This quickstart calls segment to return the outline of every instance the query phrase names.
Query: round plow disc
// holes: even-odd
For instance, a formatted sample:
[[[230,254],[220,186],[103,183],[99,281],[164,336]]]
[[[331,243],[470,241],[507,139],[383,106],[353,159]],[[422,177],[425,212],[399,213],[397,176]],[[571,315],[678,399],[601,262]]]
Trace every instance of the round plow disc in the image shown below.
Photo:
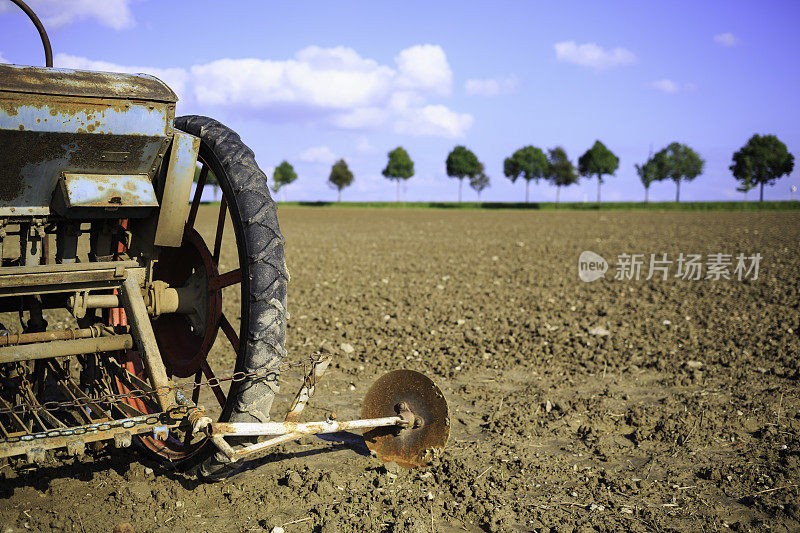
[[[430,463],[436,451],[443,449],[449,436],[450,426],[448,407],[441,390],[426,375],[410,370],[395,370],[383,376],[374,383],[365,396],[362,407],[361,418],[376,418],[397,416],[402,407],[407,407],[417,419],[415,424],[407,428],[387,427],[378,427],[364,432],[364,438],[369,449],[385,462],[394,462],[406,468],[412,468]]]

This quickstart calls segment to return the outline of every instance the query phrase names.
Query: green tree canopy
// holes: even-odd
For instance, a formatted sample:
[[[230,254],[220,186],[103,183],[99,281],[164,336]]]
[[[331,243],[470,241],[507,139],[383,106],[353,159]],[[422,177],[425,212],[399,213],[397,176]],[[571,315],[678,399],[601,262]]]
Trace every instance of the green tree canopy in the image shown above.
[[[592,147],[581,156],[578,161],[578,170],[582,176],[597,176],[598,181],[597,202],[600,203],[600,190],[603,175],[613,175],[619,167],[619,158],[612,152],[601,142],[597,140]]]
[[[340,159],[333,164],[329,178],[329,184],[338,190],[338,197],[337,201],[341,201],[341,191],[353,182],[354,178],[353,174],[348,167],[344,159]]]
[[[406,151],[403,147],[399,146],[388,153],[388,160],[386,168],[382,172],[383,176],[390,180],[396,181],[397,185],[397,201],[399,201],[400,182],[411,178],[414,174],[414,164]]]
[[[705,162],[696,152],[686,145],[675,142],[673,142],[654,156],[656,163],[656,179],[660,180],[667,179],[673,180],[676,184],[676,202],[679,202],[680,194],[680,185],[681,181],[691,181],[701,174],[703,170]]]
[[[792,172],[794,163],[794,156],[788,152],[786,145],[773,135],[762,135],[754,134],[741,149],[733,154],[733,164],[729,167],[735,177],[741,184],[738,190],[746,192],[756,186],[760,186],[760,201],[763,201],[763,190],[765,184],[773,185],[777,179]]]
[[[475,176],[471,177],[469,183],[471,188],[477,192],[479,201],[480,201],[480,196],[482,191],[490,186],[490,180],[488,176],[482,171],[481,173]]]
[[[275,170],[273,174],[273,183],[272,187],[273,192],[277,193],[281,187],[289,185],[297,179],[297,175],[293,168],[293,166],[284,160],[280,164]]]
[[[645,203],[648,203],[649,189],[650,185],[655,181],[657,181],[657,162],[652,154],[651,155],[643,165],[634,164],[636,172],[640,179],[645,189]]]
[[[560,189],[563,186],[568,186],[577,183],[578,177],[576,170],[573,164],[569,159],[564,148],[558,146],[548,150],[548,164],[546,177],[557,187],[557,203],[559,203]]]
[[[446,160],[446,170],[448,177],[459,179],[459,188],[458,201],[461,202],[461,196],[462,180],[465,178],[472,178],[480,174],[484,171],[484,167],[475,154],[464,146],[458,145],[449,154]]]
[[[547,171],[547,158],[544,153],[540,148],[532,146],[526,146],[516,151],[509,157],[504,160],[504,175],[514,183],[518,177],[522,177],[526,182],[526,193],[525,200],[527,204],[529,200],[529,184],[531,180],[537,181],[544,177]]]

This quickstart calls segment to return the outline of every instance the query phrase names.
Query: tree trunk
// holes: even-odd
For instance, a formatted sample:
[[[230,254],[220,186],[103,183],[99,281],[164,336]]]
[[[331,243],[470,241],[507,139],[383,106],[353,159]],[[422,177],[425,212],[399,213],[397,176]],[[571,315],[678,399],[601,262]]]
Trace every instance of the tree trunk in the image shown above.
[[[645,187],[645,198],[644,203],[647,204],[649,200],[649,187]]]
[[[557,192],[556,203],[559,204],[560,186],[557,186]]]
[[[599,204],[601,201],[601,173],[597,175],[598,180],[597,189],[597,203]]]
[[[400,180],[396,180],[396,202],[399,202],[400,188]]]
[[[461,203],[462,195],[462,186],[463,178],[459,178],[459,182],[458,199],[458,203]]]
[[[526,204],[529,203],[529,180],[526,180],[526,191],[525,200]]]
[[[760,197],[759,202],[763,202],[763,198],[764,182],[761,182],[760,185]]]
[[[341,189],[338,189],[338,193],[337,202],[340,202],[341,200]]]
[[[676,183],[676,203],[679,203],[680,199],[680,180],[677,180]]]

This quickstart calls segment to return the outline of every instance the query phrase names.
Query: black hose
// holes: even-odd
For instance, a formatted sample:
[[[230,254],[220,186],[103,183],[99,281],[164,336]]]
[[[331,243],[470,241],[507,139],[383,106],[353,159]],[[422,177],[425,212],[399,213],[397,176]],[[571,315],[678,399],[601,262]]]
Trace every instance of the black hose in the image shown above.
[[[51,45],[47,34],[43,25],[40,20],[30,7],[26,3],[21,0],[11,0],[11,2],[21,8],[34,24],[40,35],[44,47],[46,67],[53,67],[53,61]]]

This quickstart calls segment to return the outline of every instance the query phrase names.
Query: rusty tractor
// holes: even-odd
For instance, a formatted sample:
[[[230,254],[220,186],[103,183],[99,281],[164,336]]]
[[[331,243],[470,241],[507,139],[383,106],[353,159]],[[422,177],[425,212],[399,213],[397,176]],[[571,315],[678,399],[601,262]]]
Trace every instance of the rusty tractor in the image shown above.
[[[284,242],[265,176],[237,134],[219,122],[202,116],[175,117],[177,95],[153,75],[53,69],[49,38],[37,17],[22,0],[13,0],[37,26],[45,48],[46,68],[0,64],[0,317],[0,460],[25,464],[45,462],[55,454],[78,455],[102,446],[137,446],[166,461],[193,468],[201,477],[214,478],[229,474],[238,463],[269,451],[274,446],[314,434],[362,429],[368,445],[379,457],[410,467],[422,464],[445,445],[449,431],[447,406],[439,389],[426,376],[407,370],[393,371],[377,381],[365,398],[360,419],[300,422],[303,410],[331,359],[319,354],[295,363],[284,363],[287,311]],[[281,370],[303,365],[307,375],[284,420],[271,421],[270,412]],[[222,192],[214,227],[199,227],[198,214],[205,187],[214,179]],[[218,336],[234,356],[229,369],[213,368],[208,356]],[[240,302],[236,312],[223,312],[223,300]],[[200,403],[201,390],[215,404],[206,409]]]

